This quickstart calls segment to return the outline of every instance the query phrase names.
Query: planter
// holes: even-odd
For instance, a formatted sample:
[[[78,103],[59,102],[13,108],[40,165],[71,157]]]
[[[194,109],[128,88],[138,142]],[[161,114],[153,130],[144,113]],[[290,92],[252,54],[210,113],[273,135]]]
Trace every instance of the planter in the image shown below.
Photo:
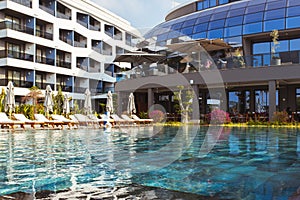
[[[271,65],[281,65],[281,59],[279,58],[272,58],[271,61]]]

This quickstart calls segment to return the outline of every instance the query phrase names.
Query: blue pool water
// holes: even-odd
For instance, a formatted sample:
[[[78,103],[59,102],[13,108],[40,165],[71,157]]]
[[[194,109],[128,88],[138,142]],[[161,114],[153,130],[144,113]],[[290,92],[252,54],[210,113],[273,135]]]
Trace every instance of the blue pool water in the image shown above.
[[[127,186],[133,184],[156,187],[223,199],[288,199],[300,192],[300,131],[295,129],[248,128],[205,127],[189,126],[185,127],[138,127],[122,129],[114,129],[110,132],[99,130],[84,129],[78,130],[41,130],[11,133],[7,132],[0,132],[0,196],[17,192],[32,193],[45,190],[58,191],[70,188],[75,190],[79,185],[87,184],[97,187]]]

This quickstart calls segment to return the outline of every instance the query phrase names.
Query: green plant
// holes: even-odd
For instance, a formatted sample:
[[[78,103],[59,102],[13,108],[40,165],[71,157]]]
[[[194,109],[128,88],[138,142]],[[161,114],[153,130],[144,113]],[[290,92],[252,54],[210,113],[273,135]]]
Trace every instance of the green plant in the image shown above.
[[[279,46],[278,37],[279,39],[279,34],[278,30],[274,29],[276,30],[273,30],[270,34],[270,35],[272,39],[273,44],[271,50],[272,58],[275,59],[280,57],[274,54],[276,54],[276,50]]]
[[[64,95],[63,95],[61,87],[58,87],[58,91],[56,95],[54,96],[53,94],[53,99],[54,103],[53,108],[53,113],[56,114],[60,114],[58,115],[62,114],[63,110]]]
[[[153,119],[153,122],[158,123],[163,121],[165,116],[163,112],[159,110],[154,110],[150,112],[149,115],[150,118]]]
[[[148,113],[146,112],[141,112],[140,111],[139,116],[141,119],[145,119],[149,118]]]
[[[2,88],[2,91],[0,95],[0,112],[3,112],[4,110],[4,105],[5,103],[4,102],[6,93],[5,95],[5,90],[6,89]]]
[[[177,112],[181,114],[181,121],[184,123],[188,123],[189,117],[189,113],[193,110],[189,107],[192,105],[193,95],[193,93],[191,89],[184,89],[185,87],[181,85],[182,86],[177,86],[178,89],[179,90],[174,92],[174,100],[178,101],[178,104],[174,106],[176,107]]]
[[[217,109],[213,110],[209,115],[210,121],[210,123],[215,124],[219,124],[230,123],[231,121],[230,116],[229,118],[229,113],[228,113],[224,111],[219,109]]]
[[[34,86],[29,89],[30,91],[24,98],[23,96],[23,101],[28,102],[26,101],[31,101],[31,102],[34,107],[34,113],[36,113],[36,106],[34,106],[38,104],[38,98],[41,98],[42,94],[42,93],[38,87],[36,86]]]
[[[272,123],[277,124],[275,125],[279,125],[286,124],[288,122],[289,118],[288,113],[285,111],[278,111],[274,112],[272,119]]]

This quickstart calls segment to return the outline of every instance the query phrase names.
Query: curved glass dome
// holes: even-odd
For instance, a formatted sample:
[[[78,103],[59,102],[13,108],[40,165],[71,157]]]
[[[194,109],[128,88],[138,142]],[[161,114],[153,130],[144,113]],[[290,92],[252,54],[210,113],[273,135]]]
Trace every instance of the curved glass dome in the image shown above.
[[[147,33],[145,35],[145,39],[155,38],[157,44],[162,46],[181,37],[187,37],[190,39],[196,39],[205,38],[214,39],[219,38],[223,39],[230,44],[234,44],[238,46],[242,46],[242,36],[265,32],[270,32],[275,29],[280,30],[300,28],[300,0],[243,0],[203,10],[169,21],[159,24]]]

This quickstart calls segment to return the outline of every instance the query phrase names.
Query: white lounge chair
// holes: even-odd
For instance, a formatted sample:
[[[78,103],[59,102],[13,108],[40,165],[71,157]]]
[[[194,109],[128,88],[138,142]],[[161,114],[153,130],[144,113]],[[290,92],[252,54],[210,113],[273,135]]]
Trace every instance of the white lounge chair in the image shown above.
[[[59,127],[63,128],[64,123],[65,124],[63,121],[55,120],[50,120],[46,118],[43,114],[34,114],[35,119],[40,122],[44,122],[44,125],[52,126],[53,128],[61,126]]]
[[[130,122],[132,124],[139,124],[142,122],[139,120],[135,120],[131,118],[127,115],[126,114],[122,114],[121,117],[126,121]]]
[[[79,123],[79,125],[86,126],[87,126],[91,125],[95,127],[95,125],[94,121],[89,118],[88,116],[81,114],[74,114],[74,116],[77,120]]]
[[[31,119],[26,118],[24,114],[13,114],[14,118],[17,120],[25,123],[25,125],[29,125],[33,128],[35,128],[35,125],[39,125],[44,128],[44,122],[33,120],[29,120]]]
[[[142,119],[138,117],[138,116],[133,114],[132,116],[131,114],[132,119],[137,120],[139,120],[145,124],[149,124],[153,123],[153,119]]]
[[[77,121],[73,121],[75,120],[68,119],[65,117],[61,115],[52,114],[51,116],[53,120],[54,119],[55,120],[64,122],[64,125],[68,125],[69,128],[76,126],[74,127],[78,128],[79,122]]]
[[[16,121],[9,119],[7,115],[5,114],[7,113],[1,112],[0,113],[0,124],[1,128],[4,128],[6,126],[11,127],[9,128],[14,129],[15,124],[16,125],[20,125],[20,127],[24,129],[25,122],[17,121]]]
[[[118,126],[125,125],[132,123],[132,122],[125,120],[121,118],[116,114],[111,114],[110,117],[114,120],[115,124],[116,124],[120,125]]]

